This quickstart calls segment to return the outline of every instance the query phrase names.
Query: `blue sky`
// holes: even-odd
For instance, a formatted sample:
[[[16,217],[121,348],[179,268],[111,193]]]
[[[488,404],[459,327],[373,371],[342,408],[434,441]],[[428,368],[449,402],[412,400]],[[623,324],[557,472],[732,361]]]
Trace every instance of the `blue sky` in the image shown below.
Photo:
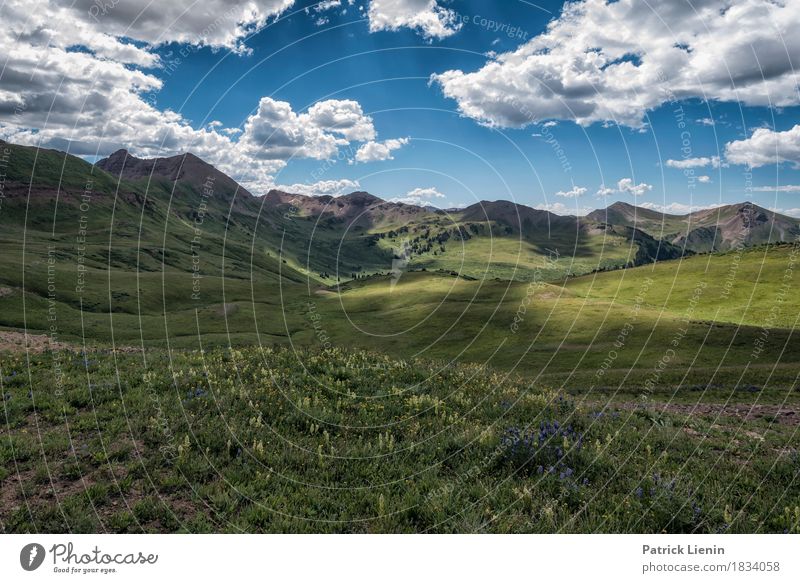
[[[738,39],[725,28],[764,11],[757,0],[744,0],[732,24],[718,6],[707,12],[691,6],[692,22],[683,14],[646,14],[631,2],[594,3],[564,16],[561,2],[402,0],[410,6],[404,14],[370,0],[313,3],[273,0],[263,18],[250,23],[246,30],[224,31],[229,19],[181,24],[190,12],[162,16],[165,34],[124,21],[136,14],[69,15],[102,37],[81,42],[61,40],[65,60],[83,51],[90,58],[119,62],[125,68],[95,83],[130,84],[124,95],[128,109],[108,116],[125,121],[118,130],[106,122],[96,139],[76,139],[79,117],[94,117],[86,98],[72,121],[65,105],[63,120],[37,118],[33,107],[14,113],[12,98],[0,91],[7,103],[0,111],[0,126],[7,139],[64,146],[92,160],[119,145],[144,155],[165,155],[189,148],[239,179],[251,190],[306,185],[309,193],[319,181],[340,182],[340,193],[360,188],[387,199],[405,199],[417,189],[417,199],[443,206],[461,206],[481,200],[506,199],[563,213],[578,213],[619,200],[680,212],[691,208],[748,200],[798,215],[798,143],[792,130],[799,122],[796,78],[781,63],[796,56],[796,47],[779,35],[799,17],[797,3],[788,2],[790,13],[767,14],[765,24],[750,22],[766,35]],[[304,114],[317,103],[356,103],[373,139],[344,137],[334,128],[322,128],[323,138],[338,137],[334,155],[327,146],[292,149],[286,156],[260,153],[273,134],[253,129],[276,112],[277,104],[288,104],[301,135],[295,141],[309,142]],[[670,24],[670,18],[683,28],[649,29],[654,41],[615,46],[617,35],[625,44],[625,31],[603,29],[605,22],[615,19],[634,36],[655,22]],[[367,156],[359,163],[354,155],[366,143],[383,144],[388,140],[402,140],[387,155]],[[763,53],[761,79],[754,82],[746,52]],[[602,66],[573,63],[594,51],[604,59]],[[153,136],[139,144],[136,140],[162,124],[171,137]],[[504,56],[528,45],[531,52],[506,61]],[[718,48],[720,77],[708,64]],[[591,67],[591,93],[579,76]],[[112,54],[105,49],[108,35],[120,44]],[[665,76],[664,88],[652,81],[655,69]],[[671,48],[684,63],[663,55],[662,47]],[[780,37],[785,57],[769,43]],[[244,169],[253,157],[261,160],[251,172]],[[17,101],[34,100],[21,88]],[[128,78],[133,72],[142,73],[146,81]],[[52,10],[67,10],[55,2],[47,2]],[[153,117],[140,132],[134,125]],[[52,103],[72,103],[61,96]],[[137,49],[135,56],[116,56]]]

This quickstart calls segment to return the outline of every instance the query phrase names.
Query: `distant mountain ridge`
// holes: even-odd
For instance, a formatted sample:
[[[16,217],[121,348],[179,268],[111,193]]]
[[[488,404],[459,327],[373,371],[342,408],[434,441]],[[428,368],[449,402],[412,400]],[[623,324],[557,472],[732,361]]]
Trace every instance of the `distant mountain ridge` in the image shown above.
[[[315,196],[289,193],[273,189],[264,196],[264,205],[280,210],[285,213],[302,217],[316,217],[327,221],[351,223],[355,226],[365,227],[396,224],[400,222],[419,218],[432,212],[424,207],[387,201],[366,192],[358,191],[336,197],[329,195]]]
[[[163,179],[173,182],[182,182],[197,190],[206,189],[211,195],[224,198],[239,197],[253,198],[252,194],[230,177],[191,153],[187,153],[165,158],[141,159],[130,154],[127,150],[122,149],[113,153],[108,157],[97,162],[95,166],[118,178],[130,181],[137,181],[153,179]]]
[[[800,236],[800,220],[774,212],[747,201],[741,203],[700,210],[682,215],[671,215],[621,202],[617,202],[604,209],[594,211],[586,216],[589,220],[637,228],[660,240],[697,252],[723,251],[738,247],[749,247],[762,244],[793,240]]]

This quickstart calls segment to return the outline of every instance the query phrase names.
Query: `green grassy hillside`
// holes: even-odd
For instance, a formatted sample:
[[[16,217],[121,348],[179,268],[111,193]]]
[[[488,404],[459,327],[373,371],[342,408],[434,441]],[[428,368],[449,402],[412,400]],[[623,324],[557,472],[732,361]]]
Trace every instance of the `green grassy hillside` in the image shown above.
[[[795,253],[791,246],[772,246],[735,254],[709,255],[574,278],[564,284],[542,280],[528,283],[463,278],[444,273],[406,271],[394,276],[375,276],[328,288],[304,280],[285,263],[272,264],[276,272],[226,268],[226,276],[203,275],[198,300],[191,300],[192,276],[170,266],[151,273],[93,266],[85,274],[93,293],[76,294],[74,265],[69,261],[55,273],[67,291],[51,302],[47,291],[48,261],[27,253],[26,294],[1,278],[6,291],[0,298],[3,327],[45,334],[55,313],[59,339],[72,342],[183,348],[253,344],[319,347],[327,344],[377,350],[402,358],[420,356],[483,363],[501,370],[510,370],[577,390],[619,386],[636,393],[645,385],[674,390],[706,383],[734,388],[746,385],[788,387],[794,384],[800,353],[792,334],[800,308],[796,294],[785,293],[785,275]],[[0,259],[6,274],[13,273],[18,259],[9,254]],[[672,342],[678,342],[667,366],[654,373]]]
[[[748,385],[790,387],[795,383],[800,354],[793,332],[800,307],[796,294],[780,293],[784,275],[796,251],[788,245],[751,250],[738,256],[697,256],[685,260],[585,276],[567,281],[566,285],[473,281],[426,273],[407,273],[393,285],[389,277],[346,285],[340,294],[323,294],[313,301],[327,334],[343,344],[377,348],[405,357],[420,354],[478,362],[577,388],[620,386],[635,392],[646,386],[679,389],[703,383],[733,387]],[[726,284],[726,276],[733,261],[737,267],[734,285]],[[668,365],[656,371],[670,348]]]
[[[598,274],[568,281],[565,287],[568,291],[581,297],[610,301],[623,305],[634,305],[643,278],[653,279],[652,288],[641,303],[644,307],[678,317],[689,307],[691,299],[695,298],[692,317],[697,320],[705,320],[743,325],[794,328],[800,308],[800,300],[795,293],[787,292],[786,286],[795,286],[798,279],[794,272],[800,258],[797,245],[783,244],[715,254],[693,256],[682,260],[661,263],[632,270]]]
[[[314,275],[323,275],[322,281],[329,283],[391,272],[400,262],[405,268],[452,272],[475,279],[496,278],[530,282],[534,268],[542,277],[553,279],[682,256],[681,250],[667,243],[657,241],[645,233],[625,226],[601,225],[571,217],[561,217],[510,202],[481,203],[460,211],[429,211],[407,205],[388,203],[364,193],[355,193],[334,199],[330,197],[308,197],[272,191],[265,198],[258,235],[277,248],[282,244],[285,252]],[[539,265],[547,259],[546,267]]]
[[[132,354],[64,353],[0,358],[4,420],[0,428],[0,532],[749,532],[798,532],[800,521],[794,489],[800,468],[797,453],[791,454],[795,427],[769,416],[751,420],[746,429],[736,417],[714,413],[689,417],[678,411],[641,408],[630,410],[603,403],[575,402],[556,391],[532,387],[529,382],[469,366],[420,359],[398,360],[375,354],[334,349],[318,352],[250,348],[245,350]],[[54,378],[54,359],[58,359],[60,374]]]
[[[445,243],[428,252],[412,255],[408,264],[410,268],[453,272],[475,278],[496,278],[519,281],[531,281],[537,271],[541,278],[553,280],[572,275],[581,275],[597,270],[612,269],[648,260],[638,256],[640,244],[617,232],[591,230],[576,233],[575,228],[557,233],[541,234],[507,234],[497,223],[488,229],[483,229],[484,223],[457,223],[469,238],[451,238]],[[384,244],[390,249],[402,249],[403,237],[389,237]],[[490,231],[491,235],[482,236],[481,233]],[[469,232],[478,232],[477,236],[470,236]]]

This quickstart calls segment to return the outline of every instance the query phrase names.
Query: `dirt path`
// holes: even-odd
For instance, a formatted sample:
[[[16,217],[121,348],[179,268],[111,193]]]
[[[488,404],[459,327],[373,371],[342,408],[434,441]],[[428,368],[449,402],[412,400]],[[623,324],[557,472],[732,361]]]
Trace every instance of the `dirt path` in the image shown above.
[[[713,417],[720,416],[737,418],[743,421],[762,420],[772,420],[783,425],[800,426],[800,405],[795,404],[777,405],[772,404],[752,405],[735,403],[731,404],[721,404],[701,403],[697,404],[669,403],[653,403],[648,405],[632,402],[609,403],[609,408],[629,411],[642,410],[657,413],[667,413],[682,416],[694,416]]]
[[[26,334],[22,332],[14,331],[0,331],[0,354],[7,352],[17,353],[26,351],[26,340],[29,352],[40,353],[47,350],[58,351],[66,350],[74,352],[81,352],[84,348],[77,344],[66,343],[62,342],[52,342],[49,336],[45,334]],[[115,351],[119,353],[136,353],[141,352],[141,348],[130,346],[116,346]],[[87,351],[100,351],[110,352],[110,348],[91,346],[87,346]]]

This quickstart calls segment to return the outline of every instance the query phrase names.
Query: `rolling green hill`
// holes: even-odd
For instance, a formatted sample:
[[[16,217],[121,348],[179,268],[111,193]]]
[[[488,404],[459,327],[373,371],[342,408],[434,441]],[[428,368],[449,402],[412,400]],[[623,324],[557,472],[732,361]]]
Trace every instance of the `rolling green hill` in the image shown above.
[[[495,278],[530,281],[534,268],[547,258],[547,268],[538,267],[541,276],[551,279],[679,257],[684,253],[677,247],[657,241],[642,231],[625,226],[599,224],[572,217],[563,217],[507,201],[483,202],[459,211],[438,211],[405,204],[387,202],[366,193],[354,193],[337,198],[304,196],[272,191],[265,196],[265,219],[270,225],[268,231],[279,232],[289,220],[295,221],[285,249],[312,272],[319,272],[325,282],[350,279],[389,272],[400,262],[405,268],[452,272],[472,278]]]
[[[585,390],[616,385],[635,392],[647,384],[676,390],[700,382],[732,386],[744,383],[792,387],[798,372],[800,350],[793,336],[800,304],[796,294],[786,293],[787,273],[796,260],[797,248],[787,245],[752,249],[741,254],[706,255],[570,279],[564,284],[528,284],[494,280],[474,281],[443,275],[410,272],[394,283],[387,277],[346,284],[339,293],[326,293],[313,300],[323,329],[336,343],[375,348],[403,357],[423,355],[472,361]],[[668,369],[654,372],[669,349]],[[699,376],[691,371],[705,370]]]

